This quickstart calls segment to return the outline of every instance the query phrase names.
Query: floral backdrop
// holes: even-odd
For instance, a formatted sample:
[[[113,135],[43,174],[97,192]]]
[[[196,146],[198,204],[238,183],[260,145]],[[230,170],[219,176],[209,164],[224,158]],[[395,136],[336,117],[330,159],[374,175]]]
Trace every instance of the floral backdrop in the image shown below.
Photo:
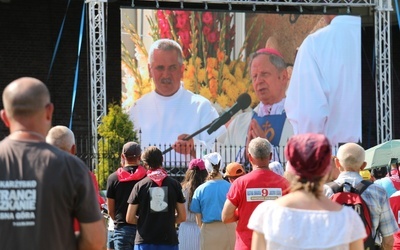
[[[223,112],[235,103],[239,95],[245,92],[250,94],[254,103],[256,99],[251,83],[244,52],[249,40],[248,35],[244,38],[244,42],[236,58],[232,58],[235,35],[235,26],[232,13],[224,12],[203,12],[185,11],[155,10],[152,15],[146,17],[150,27],[150,35],[154,41],[160,38],[169,38],[178,42],[182,47],[184,55],[185,72],[182,80],[185,88],[203,96],[210,100],[219,112]],[[122,65],[124,90],[122,94],[122,107],[126,110],[139,98],[153,89],[153,85],[148,73],[147,66],[148,53],[145,46],[132,21],[122,26],[123,30],[129,35],[134,45],[134,56],[122,42]],[[245,53],[249,54],[257,49],[261,37],[260,33],[253,42],[254,47]],[[250,34],[254,27],[255,21],[246,34]]]

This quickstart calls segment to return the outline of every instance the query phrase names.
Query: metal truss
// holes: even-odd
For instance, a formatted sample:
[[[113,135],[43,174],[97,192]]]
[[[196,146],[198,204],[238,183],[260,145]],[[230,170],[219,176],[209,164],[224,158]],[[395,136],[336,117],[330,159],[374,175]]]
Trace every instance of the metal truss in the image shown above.
[[[391,66],[390,25],[390,11],[392,11],[391,0],[380,0],[376,7],[375,18],[375,56],[376,68],[375,72],[376,96],[376,103],[377,111],[376,115],[377,119],[377,143],[379,144],[391,140],[393,136],[392,129],[391,81]]]
[[[327,13],[329,9],[333,7],[340,8],[348,8],[348,13],[352,7],[373,7],[377,5],[377,0],[264,0],[260,1],[248,0],[206,0],[201,1],[195,0],[157,0],[153,1],[143,0],[132,0],[131,5],[133,7],[164,8],[186,9],[205,10],[209,9],[212,10],[243,11],[266,12],[297,12],[306,14],[313,13]]]
[[[205,1],[189,0],[167,0],[149,1],[145,0],[137,1],[132,0],[131,7],[184,9],[186,8],[196,10],[214,10],[268,12],[286,12],[313,13],[318,14],[329,13],[331,8],[345,8],[350,13],[352,8],[369,8],[374,9],[375,13],[374,24],[375,22],[375,74],[377,117],[377,142],[378,144],[392,139],[391,87],[391,76],[390,29],[390,12],[393,11],[391,4],[391,0],[275,0],[253,1],[245,0],[241,1],[233,0],[209,0]],[[106,96],[106,62],[105,57],[106,53],[105,38],[105,19],[104,4],[108,0],[85,0],[89,7],[90,50],[91,100],[91,113],[93,145],[93,152],[96,157],[93,164],[97,164],[97,144],[98,138],[97,129],[100,124],[102,117],[107,113]]]
[[[105,33],[105,16],[104,1],[92,0],[87,0],[88,9],[90,44],[90,78],[91,100],[91,127],[92,147],[94,158],[92,161],[91,169],[96,168],[98,161],[98,134],[97,130],[103,116],[106,115],[107,110],[106,95],[106,56]]]

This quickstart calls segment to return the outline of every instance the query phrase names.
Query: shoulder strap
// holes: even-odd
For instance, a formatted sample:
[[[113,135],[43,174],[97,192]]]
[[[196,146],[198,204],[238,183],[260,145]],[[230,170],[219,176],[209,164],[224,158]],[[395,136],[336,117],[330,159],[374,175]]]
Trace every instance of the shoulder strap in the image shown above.
[[[355,188],[358,192],[360,196],[371,184],[374,184],[371,181],[363,180],[355,186]]]
[[[332,189],[333,193],[337,193],[340,192],[341,187],[335,182],[333,181],[325,184],[330,187]]]

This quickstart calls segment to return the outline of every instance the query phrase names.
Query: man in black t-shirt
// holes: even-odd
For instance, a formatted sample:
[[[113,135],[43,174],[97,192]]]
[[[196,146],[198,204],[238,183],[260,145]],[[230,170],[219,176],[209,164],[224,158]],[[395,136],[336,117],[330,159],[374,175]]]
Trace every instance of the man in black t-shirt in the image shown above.
[[[48,249],[66,250],[89,249],[103,249],[106,242],[106,230],[103,216],[100,211],[95,192],[88,169],[82,160],[45,142],[45,137],[50,129],[54,107],[50,100],[50,94],[45,84],[37,79],[29,77],[24,77],[11,82],[3,91],[2,99],[4,108],[1,112],[1,118],[10,131],[10,135],[0,142],[0,202],[1,206],[0,217],[0,249],[25,250]],[[80,222],[80,234],[76,238],[73,228],[73,221],[74,217]]]
[[[186,219],[186,211],[184,206],[185,200],[182,192],[182,188],[179,182],[172,178],[167,176],[167,172],[162,168],[163,158],[162,152],[156,147],[150,145],[144,152],[141,157],[145,167],[148,168],[147,177],[137,183],[134,187],[128,199],[129,204],[126,219],[130,223],[137,224],[137,233],[135,241],[135,250],[139,244],[141,250],[152,249],[156,247],[167,247],[170,249],[178,250],[178,239],[175,225],[180,223]]]
[[[146,176],[146,171],[144,167],[139,165],[140,161],[141,150],[140,145],[135,142],[128,142],[123,147],[121,155],[121,167],[109,176],[107,182],[107,200],[108,212],[111,218],[113,219],[115,227],[112,239],[115,250],[127,249],[131,250],[133,249],[136,232],[136,224],[131,224],[126,222],[126,214],[128,206],[127,200],[135,184]]]

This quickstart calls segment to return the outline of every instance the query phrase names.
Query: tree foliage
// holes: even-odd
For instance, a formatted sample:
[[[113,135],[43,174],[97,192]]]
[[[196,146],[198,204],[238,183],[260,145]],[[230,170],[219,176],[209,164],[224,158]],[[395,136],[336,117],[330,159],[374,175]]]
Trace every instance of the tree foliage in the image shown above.
[[[136,132],[133,130],[134,126],[128,115],[122,110],[121,106],[115,103],[108,104],[108,114],[102,117],[101,123],[98,128],[98,135],[101,137],[98,142],[99,164],[96,172],[100,189],[106,189],[107,177],[120,166],[120,155],[124,144],[129,141],[137,141]]]

